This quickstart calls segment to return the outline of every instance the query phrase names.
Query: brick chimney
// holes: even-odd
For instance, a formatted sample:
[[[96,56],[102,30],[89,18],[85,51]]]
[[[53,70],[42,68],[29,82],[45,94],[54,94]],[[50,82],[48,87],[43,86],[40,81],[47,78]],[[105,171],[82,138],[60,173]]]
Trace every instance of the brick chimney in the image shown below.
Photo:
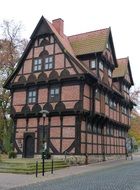
[[[52,24],[60,35],[63,37],[64,33],[63,34],[64,25],[64,21],[60,18],[54,20],[53,19]]]

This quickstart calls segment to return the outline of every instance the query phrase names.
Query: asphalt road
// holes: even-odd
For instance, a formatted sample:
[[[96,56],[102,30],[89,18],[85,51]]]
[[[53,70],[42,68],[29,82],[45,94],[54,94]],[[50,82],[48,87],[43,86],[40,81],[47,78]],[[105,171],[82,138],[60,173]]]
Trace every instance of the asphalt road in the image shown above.
[[[140,190],[140,158],[139,158],[134,161],[119,165],[120,166],[114,166],[107,168],[102,167],[104,168],[102,170],[96,171],[92,171],[73,176],[67,177],[61,179],[51,180],[52,181],[39,182],[36,184],[34,184],[22,187],[16,188],[12,188],[12,190],[66,190],[116,190]]]

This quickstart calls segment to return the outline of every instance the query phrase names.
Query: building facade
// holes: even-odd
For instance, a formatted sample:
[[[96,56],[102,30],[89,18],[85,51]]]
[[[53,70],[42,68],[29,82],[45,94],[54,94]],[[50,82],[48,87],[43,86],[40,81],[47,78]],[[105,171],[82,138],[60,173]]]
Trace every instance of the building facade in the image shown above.
[[[130,127],[130,117],[133,104],[129,96],[129,90],[133,83],[129,60],[128,58],[116,59],[112,36],[110,28],[80,34],[71,36],[66,36],[63,32],[64,23],[62,19],[53,20],[51,23],[42,16],[30,38],[29,43],[22,56],[15,70],[5,83],[4,87],[10,90],[12,95],[11,117],[13,117],[15,133],[15,150],[24,157],[34,157],[34,155],[41,153],[44,142],[47,150],[55,155],[62,155],[66,154],[79,155],[100,155],[104,157],[111,155],[125,155],[125,138]],[[45,118],[42,117],[41,110],[47,110],[48,113]]]

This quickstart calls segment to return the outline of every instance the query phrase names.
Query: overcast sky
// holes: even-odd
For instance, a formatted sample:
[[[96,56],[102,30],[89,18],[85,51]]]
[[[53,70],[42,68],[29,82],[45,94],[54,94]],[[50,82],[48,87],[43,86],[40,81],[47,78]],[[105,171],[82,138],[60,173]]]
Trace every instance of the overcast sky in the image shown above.
[[[131,67],[132,72],[135,84],[136,87],[140,86],[140,65],[139,61],[140,47],[139,48],[140,40],[140,28],[139,24],[140,12],[139,0],[90,0],[22,0],[1,0],[0,7],[1,5],[0,16],[0,23],[3,19],[8,20],[12,19],[16,22],[21,21],[24,26],[23,38],[29,38],[39,20],[42,15],[50,21],[57,18],[62,18],[64,21],[64,30],[66,35],[70,35],[104,28],[111,27],[116,54],[117,58],[121,58],[129,56]]]

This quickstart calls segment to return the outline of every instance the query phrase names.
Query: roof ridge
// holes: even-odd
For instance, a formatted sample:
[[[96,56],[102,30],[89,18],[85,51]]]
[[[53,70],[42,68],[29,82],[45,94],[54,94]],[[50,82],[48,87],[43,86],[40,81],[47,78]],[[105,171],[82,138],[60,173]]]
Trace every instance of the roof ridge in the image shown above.
[[[100,31],[110,29],[110,27],[106,28],[98,29],[97,30],[86,32],[81,33],[68,36],[67,37],[69,38],[75,36],[86,34],[90,34],[91,33]]]

